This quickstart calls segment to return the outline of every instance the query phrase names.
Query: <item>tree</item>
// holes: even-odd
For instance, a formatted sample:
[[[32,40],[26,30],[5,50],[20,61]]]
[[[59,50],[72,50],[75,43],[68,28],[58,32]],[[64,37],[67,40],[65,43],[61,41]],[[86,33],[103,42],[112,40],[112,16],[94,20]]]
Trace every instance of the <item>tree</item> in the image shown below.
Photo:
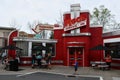
[[[11,19],[10,26],[16,29],[17,30],[21,30],[22,26],[18,24],[16,20],[14,18],[12,21]]]
[[[103,30],[105,31],[105,30],[107,30],[107,29],[113,29],[116,28],[117,25],[117,28],[120,28],[120,27],[118,27],[118,26],[120,26],[120,25],[118,25],[119,23],[116,22],[115,20],[114,15],[111,14],[111,11],[104,7],[104,5],[99,6],[99,8],[94,8],[94,10],[93,10],[93,14],[91,15],[91,20],[92,22],[91,23],[92,25],[102,25],[103,26]],[[116,26],[115,25],[116,25]]]
[[[60,16],[59,16],[57,20],[56,18],[56,24],[63,26],[63,15],[60,11]]]

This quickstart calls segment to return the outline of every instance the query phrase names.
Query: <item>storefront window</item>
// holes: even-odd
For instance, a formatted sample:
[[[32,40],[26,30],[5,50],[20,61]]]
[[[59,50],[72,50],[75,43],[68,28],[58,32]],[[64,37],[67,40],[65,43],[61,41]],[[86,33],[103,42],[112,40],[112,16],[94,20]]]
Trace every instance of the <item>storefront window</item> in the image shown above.
[[[20,52],[20,56],[28,56],[28,42],[20,42],[22,41],[18,42],[17,41],[16,46],[22,49]]]
[[[109,51],[105,51],[105,54],[110,53],[112,57],[113,58],[120,59],[120,42],[116,42],[118,43],[107,43],[104,45],[112,50]]]
[[[55,56],[55,44],[53,43],[33,43],[32,46],[32,52],[33,50],[36,54],[39,53],[43,56],[46,54],[51,53],[52,56]]]
[[[48,50],[47,49],[46,53],[51,53],[53,57],[54,55],[55,57],[55,44],[53,43],[47,43],[46,46]]]
[[[70,47],[69,50],[69,52],[72,56],[75,52],[75,48]]]
[[[80,28],[72,30],[71,29],[71,34],[75,34],[80,33]]]

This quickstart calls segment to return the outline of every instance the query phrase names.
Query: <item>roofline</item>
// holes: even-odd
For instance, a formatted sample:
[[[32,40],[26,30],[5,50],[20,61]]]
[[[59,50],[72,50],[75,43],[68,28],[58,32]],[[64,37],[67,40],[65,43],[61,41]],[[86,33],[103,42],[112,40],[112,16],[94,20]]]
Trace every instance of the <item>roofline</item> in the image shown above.
[[[37,39],[33,38],[21,37],[15,37],[14,36],[13,41],[25,41],[30,42],[28,41],[35,42],[40,42],[51,43],[55,43],[59,42],[55,39]]]
[[[90,11],[88,10],[80,10],[80,13],[89,12],[90,14]],[[70,14],[70,11],[67,11],[63,13],[63,15],[66,14]]]
[[[111,29],[113,30],[109,30],[102,32],[105,33],[116,32],[120,31],[120,29],[115,30]]]
[[[103,26],[101,25],[90,25],[90,28],[101,27]]]
[[[102,36],[105,37],[113,36],[120,35],[120,30],[115,30],[117,31],[105,32],[104,32]]]
[[[81,33],[75,34],[66,33],[62,34],[63,37],[70,36],[91,36],[91,33]]]
[[[17,28],[9,27],[1,27],[0,25],[0,29],[12,30],[16,29]]]

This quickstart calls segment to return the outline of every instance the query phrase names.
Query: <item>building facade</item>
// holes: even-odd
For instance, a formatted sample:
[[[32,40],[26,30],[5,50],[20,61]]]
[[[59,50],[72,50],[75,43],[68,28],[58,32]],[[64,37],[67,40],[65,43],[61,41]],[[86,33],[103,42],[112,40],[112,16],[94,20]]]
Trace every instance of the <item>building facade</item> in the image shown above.
[[[80,66],[84,67],[86,66],[90,66],[90,63],[91,61],[100,60],[100,55],[102,59],[103,57],[103,55],[99,54],[99,51],[92,51],[89,49],[99,44],[103,44],[102,33],[102,26],[90,26],[90,15],[89,11],[84,10],[80,10],[80,5],[78,4],[75,4],[71,5],[71,10],[67,12],[64,13],[63,18],[64,16],[63,22],[64,20],[63,27],[55,26],[54,31],[54,39],[56,39],[58,40],[56,44],[56,57],[53,59],[57,62],[62,62],[63,65],[68,66],[72,66],[76,60],[78,61],[79,65]]]
[[[7,44],[7,39],[9,35],[10,32],[16,29],[14,28],[4,27],[0,27],[0,48],[6,46]]]
[[[103,33],[104,44],[105,46],[110,48],[111,50],[111,52],[109,52],[111,54],[112,58],[112,67],[117,68],[119,68],[120,70],[120,30],[116,30],[116,31],[107,32]],[[107,51],[104,53],[108,53]]]
[[[39,54],[39,53],[43,56],[45,56],[45,54],[50,53],[51,53],[54,58],[55,56],[55,48],[57,41],[58,40],[52,39],[47,39],[46,36],[48,35],[44,36],[40,36],[42,35],[41,33],[43,29],[43,28],[41,30],[41,26],[43,27],[44,25],[44,29],[46,30],[53,29],[53,25],[45,25],[41,24],[43,25],[37,25],[33,31],[36,33],[32,34],[29,34],[25,32],[21,31],[15,30],[10,33],[10,35],[8,39],[8,44],[11,45],[15,45],[23,50],[19,51],[12,52],[14,51],[10,52],[9,50],[8,54],[14,58],[15,58],[15,57],[18,53],[20,56],[21,61],[21,65],[31,65],[31,57],[33,53]]]
[[[83,67],[90,66],[90,62],[92,61],[101,60],[102,57],[103,59],[103,53],[101,56],[101,51],[93,51],[89,49],[99,44],[103,44],[102,31],[102,26],[90,26],[90,15],[89,11],[84,10],[80,10],[80,5],[78,4],[74,4],[72,5],[71,6],[71,10],[63,14],[63,26],[55,25],[53,26],[52,24],[54,35],[54,39],[45,39],[40,38],[40,36],[39,32],[41,31],[41,26],[37,26],[34,30],[36,34],[31,37],[28,37],[28,35],[22,34],[22,37],[20,32],[16,30],[11,33],[9,39],[9,44],[13,44],[12,43],[16,44],[16,46],[22,48],[21,64],[31,64],[31,55],[33,52],[35,47],[39,47],[39,49],[42,45],[42,50],[40,49],[34,50],[43,54],[50,52],[52,55],[52,64],[69,66],[73,66],[74,62],[77,60],[79,64],[79,66]],[[51,28],[49,26],[45,27],[46,29]],[[17,53],[14,53],[14,57],[16,54]],[[48,48],[49,48],[49,50],[45,50]],[[44,28],[42,26],[42,28],[43,30]],[[45,25],[41,25],[43,26]]]

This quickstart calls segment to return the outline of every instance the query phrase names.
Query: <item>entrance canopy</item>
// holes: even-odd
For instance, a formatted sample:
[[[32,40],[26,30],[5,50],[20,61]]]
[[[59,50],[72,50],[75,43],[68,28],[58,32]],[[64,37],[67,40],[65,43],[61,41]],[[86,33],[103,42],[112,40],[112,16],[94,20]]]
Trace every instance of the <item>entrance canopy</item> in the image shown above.
[[[49,43],[57,43],[57,40],[53,39],[40,39],[28,38],[20,37],[16,37],[12,40],[15,41],[25,41],[30,42],[28,41],[32,42],[36,42]]]
[[[55,46],[57,42],[57,40],[53,39],[40,39],[30,38],[20,37],[16,37],[12,40],[16,42],[16,45],[20,47],[21,48],[23,48],[22,56],[27,56],[31,57],[31,55],[33,52],[34,51],[36,53],[50,53],[48,52],[52,53],[52,56],[55,56]]]

